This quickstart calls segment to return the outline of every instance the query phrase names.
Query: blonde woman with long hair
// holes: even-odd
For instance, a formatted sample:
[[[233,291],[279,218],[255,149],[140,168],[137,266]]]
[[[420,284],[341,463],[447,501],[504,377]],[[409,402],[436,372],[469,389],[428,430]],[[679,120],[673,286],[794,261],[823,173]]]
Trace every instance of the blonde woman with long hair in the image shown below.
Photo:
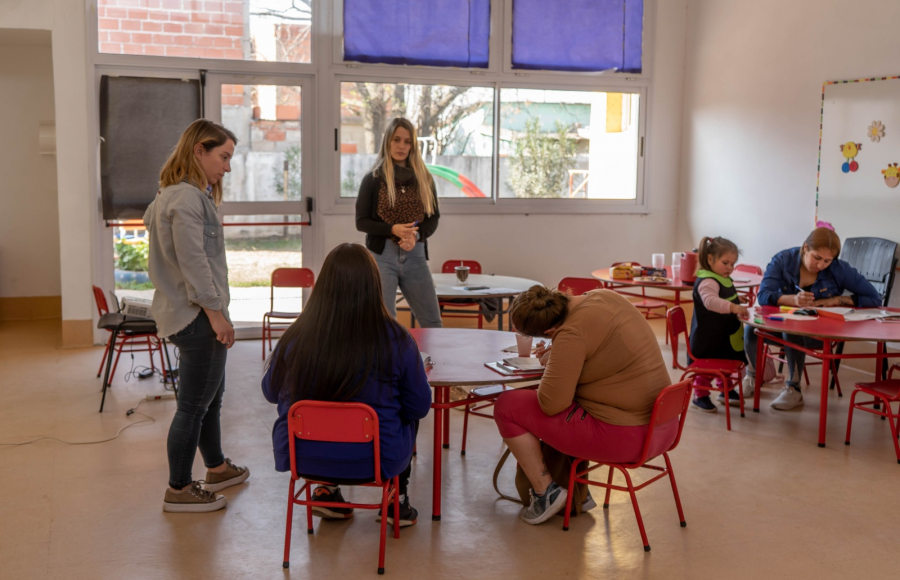
[[[385,304],[390,314],[396,318],[396,291],[399,286],[413,313],[423,328],[442,327],[440,311],[431,274],[427,266],[428,252],[427,241],[437,228],[440,216],[435,185],[419,151],[415,127],[405,118],[395,118],[389,124],[384,134],[378,156],[372,170],[363,178],[356,202],[356,226],[359,231],[366,233],[366,245],[378,264],[381,277]]]
[[[168,435],[169,486],[165,494],[163,509],[168,512],[206,512],[225,508],[226,498],[214,492],[244,482],[249,476],[249,469],[235,465],[224,456],[221,445],[220,414],[224,389],[224,378],[227,350],[234,344],[234,329],[227,310],[230,300],[222,223],[217,210],[222,198],[222,177],[231,170],[230,163],[237,141],[233,133],[219,124],[200,118],[185,130],[161,171],[158,194],[145,213],[144,222],[150,237],[149,274],[155,289],[151,310],[161,336],[167,337],[180,351],[179,386],[176,411]],[[207,468],[206,480],[193,481],[191,468],[198,447]]]

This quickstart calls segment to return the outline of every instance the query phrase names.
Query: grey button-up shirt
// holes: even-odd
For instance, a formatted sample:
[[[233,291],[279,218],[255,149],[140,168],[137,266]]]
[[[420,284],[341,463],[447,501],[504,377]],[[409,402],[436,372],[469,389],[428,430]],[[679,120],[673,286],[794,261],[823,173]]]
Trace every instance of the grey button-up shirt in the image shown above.
[[[221,311],[230,323],[228,307],[230,300],[222,224],[211,196],[192,185],[184,182],[161,189],[144,214],[144,222],[149,234],[149,275],[155,289],[151,310],[161,336],[168,337],[181,331],[196,318],[202,308]]]

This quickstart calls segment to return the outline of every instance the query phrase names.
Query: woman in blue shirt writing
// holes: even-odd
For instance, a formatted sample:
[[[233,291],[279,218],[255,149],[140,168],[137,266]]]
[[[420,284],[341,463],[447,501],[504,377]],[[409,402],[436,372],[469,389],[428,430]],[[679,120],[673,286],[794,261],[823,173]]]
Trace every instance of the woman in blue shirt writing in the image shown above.
[[[417,345],[410,335],[388,312],[383,300],[379,270],[371,254],[361,245],[344,243],[332,250],[326,258],[307,304],[299,317],[287,330],[270,358],[262,383],[262,390],[267,400],[278,405],[278,417],[272,429],[276,471],[290,471],[289,438],[287,418],[291,405],[300,400],[349,401],[367,404],[375,410],[379,419],[382,478],[399,477],[400,527],[416,524],[417,511],[410,506],[407,491],[418,421],[426,416],[430,408],[432,394]],[[298,473],[308,479],[348,484],[373,481],[374,452],[370,444],[298,440],[295,447]],[[344,503],[338,485],[318,486],[314,493],[316,501]],[[352,508],[314,506],[313,513],[319,517],[341,519],[352,518]],[[393,505],[389,505],[387,523],[394,524]]]
[[[837,234],[829,228],[819,227],[812,231],[801,247],[784,250],[775,255],[768,266],[758,292],[757,303],[761,306],[821,307],[841,306],[866,308],[880,306],[882,299],[876,290],[860,273],[847,263],[838,259],[841,249],[841,243]],[[805,363],[805,353],[787,347],[786,354],[789,370],[785,388],[770,405],[777,410],[788,410],[803,404],[803,397],[798,387]],[[745,350],[750,363],[743,385],[744,397],[752,396],[755,383],[753,365],[757,355],[757,341],[751,326],[745,326]],[[822,348],[822,342],[812,338],[784,333],[784,339],[807,348]]]

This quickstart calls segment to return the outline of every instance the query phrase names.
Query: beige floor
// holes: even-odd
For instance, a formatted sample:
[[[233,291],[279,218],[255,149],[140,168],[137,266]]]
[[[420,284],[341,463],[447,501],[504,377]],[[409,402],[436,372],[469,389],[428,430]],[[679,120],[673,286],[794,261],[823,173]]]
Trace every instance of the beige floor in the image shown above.
[[[897,492],[900,475],[886,423],[869,416],[857,416],[852,447],[842,445],[848,399],[829,398],[828,448],[815,446],[819,402],[812,389],[805,389],[807,401],[802,411],[777,413],[765,404],[761,413],[735,419],[733,432],[726,432],[723,414],[690,413],[682,442],[672,456],[689,526],[680,529],[670,490],[663,481],[639,495],[653,551],[644,554],[627,495],[615,494],[608,512],[599,509],[574,521],[570,532],[561,532],[561,517],[535,528],[517,519],[518,506],[496,499],[489,480],[502,446],[493,421],[473,419],[467,457],[458,456],[462,414],[452,413],[452,450],[445,451],[444,514],[441,523],[431,522],[431,417],[423,422],[420,453],[413,467],[412,499],[422,515],[417,526],[404,530],[399,540],[388,539],[387,576],[395,578],[894,578],[899,565],[900,511]],[[378,529],[371,512],[341,523],[317,521],[315,536],[305,534],[302,513],[297,514],[290,571],[281,570],[287,476],[274,471],[269,434],[276,410],[258,392],[262,369],[258,341],[245,341],[231,350],[223,421],[225,454],[253,470],[248,484],[227,490],[228,509],[212,514],[164,514],[160,508],[167,477],[165,440],[175,401],[144,403],[140,409],[156,420],[127,430],[111,443],[75,447],[48,440],[22,447],[0,447],[0,579],[82,578],[375,578]],[[124,413],[148,392],[162,392],[160,384],[122,380],[129,363],[123,360],[103,414],[97,413],[100,380],[93,377],[103,349],[57,350],[58,322],[0,324],[0,442],[15,442],[46,435],[72,440],[104,439],[141,416]],[[849,369],[841,372],[847,385],[867,376]],[[776,386],[764,390],[766,402],[774,398]],[[194,477],[204,476],[198,457]],[[511,491],[512,473],[503,478]],[[653,322],[661,340],[661,323]]]

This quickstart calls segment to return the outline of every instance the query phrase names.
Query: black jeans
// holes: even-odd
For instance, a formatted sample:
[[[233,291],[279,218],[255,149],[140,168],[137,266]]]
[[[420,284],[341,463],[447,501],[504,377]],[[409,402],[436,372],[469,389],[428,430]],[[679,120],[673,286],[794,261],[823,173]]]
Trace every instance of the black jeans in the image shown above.
[[[221,445],[220,412],[224,390],[227,347],[216,339],[216,335],[205,312],[201,310],[200,314],[183,330],[168,339],[179,348],[180,353],[177,409],[169,430],[167,445],[169,469],[169,485],[177,490],[192,483],[192,465],[198,446],[205,465],[209,468],[221,465],[225,459]]]

